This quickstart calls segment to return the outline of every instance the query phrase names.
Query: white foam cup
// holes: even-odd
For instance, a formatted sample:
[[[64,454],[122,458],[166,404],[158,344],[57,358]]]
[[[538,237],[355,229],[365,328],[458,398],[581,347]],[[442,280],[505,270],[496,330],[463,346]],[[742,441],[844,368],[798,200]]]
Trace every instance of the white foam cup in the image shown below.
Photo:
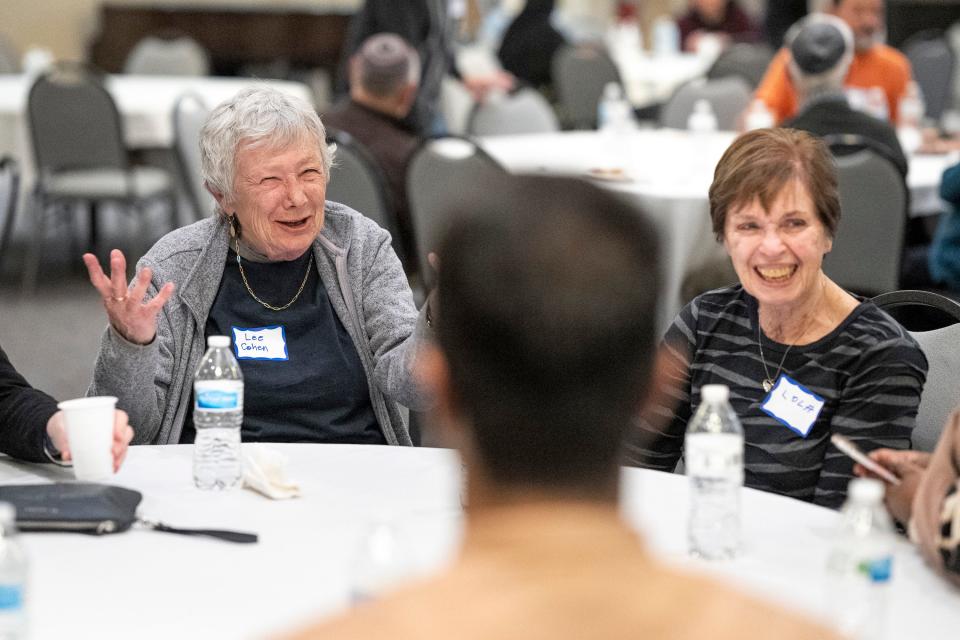
[[[111,396],[81,398],[60,402],[58,406],[64,413],[67,436],[76,479],[82,481],[99,481],[107,479],[113,474],[113,462],[112,449],[115,406],[118,398]]]

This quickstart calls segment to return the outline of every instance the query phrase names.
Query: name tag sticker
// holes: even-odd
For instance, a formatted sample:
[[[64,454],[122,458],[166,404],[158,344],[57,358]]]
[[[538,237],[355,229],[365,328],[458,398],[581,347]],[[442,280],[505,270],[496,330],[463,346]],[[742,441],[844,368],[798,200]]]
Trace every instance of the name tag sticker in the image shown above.
[[[782,374],[778,379],[777,383],[767,396],[761,406],[763,411],[802,437],[806,438],[825,404],[824,400],[787,376]]]
[[[283,326],[278,325],[273,327],[247,328],[232,327],[235,354],[238,359],[281,360],[285,361],[289,359]]]

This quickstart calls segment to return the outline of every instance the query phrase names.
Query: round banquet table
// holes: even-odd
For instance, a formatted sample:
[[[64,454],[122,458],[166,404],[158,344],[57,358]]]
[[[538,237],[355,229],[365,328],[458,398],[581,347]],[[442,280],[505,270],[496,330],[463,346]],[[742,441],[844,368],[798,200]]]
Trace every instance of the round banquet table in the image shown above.
[[[717,162],[737,134],[730,132],[699,133],[670,129],[643,129],[619,133],[585,131],[487,137],[481,139],[481,146],[509,171],[519,173],[538,173],[587,177],[633,198],[657,225],[661,235],[661,265],[664,281],[658,326],[664,331],[679,310],[680,291],[684,276],[691,271],[723,256],[723,250],[714,237],[709,216],[708,192]],[[942,204],[937,195],[942,171],[958,161],[960,153],[943,155],[919,155],[910,157],[907,181],[911,194],[911,213],[918,215],[939,211]]]
[[[364,532],[376,521],[391,522],[412,572],[435,572],[453,558],[462,530],[461,465],[454,451],[355,445],[269,445],[286,456],[288,476],[299,482],[303,497],[275,502],[251,491],[205,492],[193,488],[191,473],[192,445],[135,447],[112,483],[144,493],[138,515],[181,527],[234,529],[257,532],[261,540],[255,545],[238,545],[212,539],[161,533],[140,528],[101,537],[58,533],[22,533],[30,564],[28,607],[33,638],[92,637],[107,638],[259,638],[338,612],[348,606],[350,579]],[[743,552],[736,560],[711,564],[688,558],[685,549],[687,482],[681,475],[627,468],[622,473],[621,504],[625,519],[641,532],[653,554],[685,570],[712,573],[728,584],[813,616],[823,615],[825,558],[838,520],[838,513],[777,495],[743,490]],[[897,545],[888,611],[888,638],[955,638],[960,624],[960,595],[927,568],[912,546],[901,540]],[[48,465],[34,465],[1,458],[0,481],[4,484],[68,480],[71,471]]]

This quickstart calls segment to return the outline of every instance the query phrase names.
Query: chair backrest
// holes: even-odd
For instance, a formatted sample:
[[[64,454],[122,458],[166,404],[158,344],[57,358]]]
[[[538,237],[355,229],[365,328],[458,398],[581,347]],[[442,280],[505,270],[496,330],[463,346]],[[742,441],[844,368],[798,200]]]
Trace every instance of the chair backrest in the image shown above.
[[[680,86],[662,107],[660,113],[660,126],[678,129],[686,129],[689,118],[697,101],[703,98],[709,102],[717,119],[718,129],[728,131],[736,130],[738,120],[751,101],[752,90],[747,81],[738,76],[730,76],[710,81],[700,77]]]
[[[775,54],[774,50],[768,45],[764,43],[736,43],[725,49],[715,61],[707,73],[707,78],[713,80],[733,76],[741,77],[747,81],[751,88],[756,88],[760,83],[767,69]]]
[[[173,114],[174,147],[180,170],[181,178],[194,211],[196,219],[200,219],[212,213],[216,201],[206,188],[202,177],[201,160],[199,145],[200,131],[209,114],[210,110],[201,97],[193,93],[185,93],[178,98],[174,105]]]
[[[16,49],[8,38],[4,33],[0,33],[0,74],[15,74],[20,72],[20,60]]]
[[[156,36],[147,36],[139,41],[130,52],[124,64],[124,72],[129,74],[152,75],[169,75],[200,76],[209,75],[210,65],[208,53],[198,42],[187,36],[181,36],[173,38],[163,38]]]
[[[883,293],[872,298],[873,303],[890,315],[911,332],[930,331],[960,322],[960,302],[935,292],[923,290],[900,290]]]
[[[104,86],[100,76],[82,65],[62,64],[35,79],[28,96],[28,111],[34,159],[40,181],[48,174],[63,170],[93,168],[113,168],[126,169],[128,164],[122,129],[121,119],[113,99]]]
[[[593,129],[597,127],[597,107],[606,85],[611,82],[621,83],[616,65],[602,48],[587,45],[573,46],[568,45],[558,49],[552,63],[553,77],[558,99],[565,124],[576,129]]]
[[[407,173],[407,187],[413,225],[418,264],[426,289],[433,285],[432,270],[428,264],[427,257],[459,210],[459,206],[465,198],[497,190],[507,174],[489,155],[469,139],[451,137],[426,140],[414,154]]]
[[[922,332],[911,332],[925,353],[929,366],[926,382],[922,394],[915,427],[911,437],[914,449],[930,452],[934,449],[950,412],[960,404],[960,386],[956,383],[960,377],[960,324],[954,324],[937,330]]]
[[[0,158],[0,217],[0,267],[8,248],[14,225],[14,218],[18,203],[20,174],[18,165],[12,157],[4,156]]]
[[[386,180],[371,153],[357,140],[345,132],[330,130],[328,141],[336,144],[335,160],[327,186],[326,198],[350,207],[366,216],[388,231],[394,239],[393,246],[401,260],[405,261],[402,244],[398,237],[398,227],[394,207],[386,186]]]
[[[523,88],[512,94],[488,97],[484,102],[476,105],[471,115],[468,130],[471,135],[483,136],[488,135],[506,135],[530,133],[545,133],[559,130],[559,122],[551,106],[539,92],[530,88]]]
[[[927,116],[938,121],[952,100],[952,88],[954,76],[955,55],[945,37],[940,36],[935,38],[919,39],[908,42],[903,49],[911,64],[913,76],[923,93]]]
[[[900,267],[907,213],[908,193],[904,179],[893,163],[870,148],[865,147],[852,153],[835,157],[842,214],[831,252],[824,257],[823,268],[827,275],[844,288],[863,294],[874,294],[898,289]]]

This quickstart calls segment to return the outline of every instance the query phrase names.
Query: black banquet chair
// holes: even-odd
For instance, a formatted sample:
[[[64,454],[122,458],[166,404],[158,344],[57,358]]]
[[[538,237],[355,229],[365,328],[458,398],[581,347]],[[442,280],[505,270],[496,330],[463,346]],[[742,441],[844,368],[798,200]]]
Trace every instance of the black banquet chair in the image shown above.
[[[931,452],[936,445],[948,416],[955,407],[960,406],[960,388],[956,385],[960,372],[960,303],[934,292],[910,290],[888,292],[875,297],[871,300],[880,308],[892,315],[908,328],[926,355],[929,367],[911,440],[914,449]],[[914,329],[921,326],[924,330]]]
[[[153,167],[137,167],[130,164],[124,141],[122,121],[113,99],[105,87],[101,75],[82,64],[62,63],[35,80],[29,92],[27,106],[36,175],[31,211],[34,227],[33,245],[24,275],[24,289],[31,290],[35,281],[48,213],[70,215],[80,204],[90,211],[90,250],[95,250],[98,206],[105,203],[114,203],[133,213],[144,214],[148,203],[162,200],[169,208],[172,226],[176,226],[176,199],[173,181],[167,171]]]

